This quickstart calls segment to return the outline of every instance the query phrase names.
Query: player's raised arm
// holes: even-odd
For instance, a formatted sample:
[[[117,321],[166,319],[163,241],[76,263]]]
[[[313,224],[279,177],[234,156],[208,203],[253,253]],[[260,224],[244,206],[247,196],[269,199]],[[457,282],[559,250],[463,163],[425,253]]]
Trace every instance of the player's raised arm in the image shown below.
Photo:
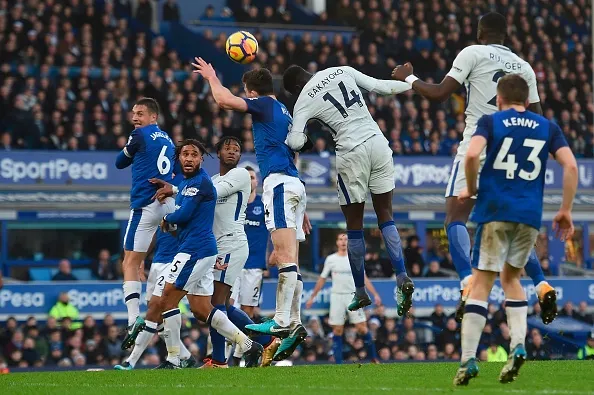
[[[232,94],[231,91],[223,86],[218,78],[214,69],[210,63],[206,63],[202,58],[196,57],[195,59],[196,63],[191,63],[195,70],[192,72],[200,74],[203,78],[209,82],[214,100],[221,108],[226,109],[243,112],[248,112],[248,106],[245,100]]]
[[[373,295],[375,304],[378,306],[382,305],[382,301],[380,296],[379,295],[379,294],[365,273],[364,276],[364,280],[366,289],[369,290],[372,295]]]
[[[351,75],[355,80],[357,86],[361,87],[368,91],[383,95],[394,95],[405,92],[411,89],[411,85],[409,83],[405,82],[389,80],[380,80],[369,76],[351,67],[344,67],[345,72]]]
[[[476,58],[471,47],[467,47],[460,52],[454,61],[452,67],[448,73],[439,84],[432,84],[424,82],[413,74],[413,67],[411,63],[407,63],[394,69],[392,73],[392,78],[396,80],[409,82],[412,86],[413,90],[430,100],[439,101],[441,102],[447,100],[453,93],[457,91],[467,78],[476,63]]]

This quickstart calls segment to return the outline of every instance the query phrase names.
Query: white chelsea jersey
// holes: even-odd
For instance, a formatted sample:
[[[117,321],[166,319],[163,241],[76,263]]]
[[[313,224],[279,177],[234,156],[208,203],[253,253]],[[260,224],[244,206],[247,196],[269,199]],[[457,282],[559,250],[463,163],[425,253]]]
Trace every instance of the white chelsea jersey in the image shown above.
[[[337,252],[328,256],[325,261],[321,276],[323,278],[327,278],[331,275],[332,285],[331,292],[334,293],[347,294],[351,294],[355,292],[355,286],[349,261],[348,255],[343,256],[339,256]]]
[[[213,228],[213,232],[217,242],[221,237],[232,234],[236,240],[247,240],[244,228],[246,213],[247,202],[251,191],[251,181],[249,173],[245,168],[233,168],[223,176],[217,174],[212,177],[212,181],[217,191],[217,198]]]
[[[529,103],[536,103],[540,101],[538,94],[536,76],[530,64],[519,57],[508,48],[502,45],[473,45],[463,49],[454,60],[452,67],[447,75],[465,85],[467,93],[467,100],[465,113],[466,117],[466,124],[463,136],[463,140],[458,147],[458,155],[465,155],[471,138],[476,130],[478,120],[481,116],[492,114],[498,110],[496,105],[497,85],[498,80],[507,74],[519,74],[527,81],[529,89]]]
[[[348,66],[341,66],[326,69],[318,72],[310,79],[301,92],[294,107],[293,116],[293,123],[287,144],[293,148],[304,144],[300,139],[297,144],[291,141],[291,134],[303,135],[308,120],[317,120],[329,128],[335,143],[337,153],[346,153],[375,135],[383,135],[377,124],[371,116],[359,87],[384,95],[393,95],[410,89],[410,85],[404,82],[388,80],[378,80],[368,76]]]

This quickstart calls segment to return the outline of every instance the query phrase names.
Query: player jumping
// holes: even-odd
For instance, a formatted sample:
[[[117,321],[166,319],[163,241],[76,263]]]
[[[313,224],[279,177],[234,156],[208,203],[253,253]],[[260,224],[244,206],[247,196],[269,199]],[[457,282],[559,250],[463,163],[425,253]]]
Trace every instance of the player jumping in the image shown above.
[[[247,236],[249,248],[249,255],[241,275],[236,280],[233,286],[230,300],[230,304],[240,308],[252,320],[254,316],[255,310],[259,303],[264,272],[267,268],[266,262],[269,234],[266,228],[265,219],[264,206],[261,195],[257,195],[258,179],[256,172],[252,167],[246,166],[245,169],[249,171],[251,182],[251,190],[246,211],[245,232]],[[265,347],[262,359],[261,366],[265,367],[270,365],[277,350],[280,342],[275,340],[273,343]],[[241,357],[237,352],[234,356]]]
[[[157,121],[159,114],[159,108],[157,102],[151,98],[142,98],[134,106],[132,110],[132,122],[136,129],[132,132],[126,145],[116,158],[116,168],[121,169],[132,166],[131,211],[124,239],[124,249],[123,272],[124,280],[123,287],[125,302],[128,312],[128,328],[126,336],[122,343],[122,349],[127,349],[133,345],[138,335],[145,327],[144,321],[140,315],[140,304],[141,284],[139,272],[149,246],[163,216],[174,210],[173,199],[169,199],[163,204],[154,200],[155,186],[148,181],[152,178],[157,178],[162,180],[171,181],[175,152],[174,144],[166,132],[160,130]]]
[[[400,238],[393,219],[392,194],[394,187],[394,165],[389,144],[369,112],[358,87],[384,95],[393,95],[411,89],[409,84],[395,81],[377,80],[347,66],[329,68],[312,75],[299,66],[291,66],[283,74],[284,89],[298,97],[294,108],[293,124],[287,140],[290,147],[296,151],[312,146],[304,130],[309,120],[317,120],[329,127],[336,144],[336,166],[338,174],[338,191],[339,203],[346,219],[348,234],[348,254],[356,289],[353,299],[348,308],[353,311],[371,304],[371,300],[365,289],[364,270],[365,242],[363,236],[363,221],[365,200],[370,192],[379,225],[397,277],[397,309],[400,316],[406,314],[412,305],[413,283],[406,273]]]
[[[454,379],[454,385],[465,385],[478,374],[476,353],[487,318],[488,298],[497,275],[501,271],[501,282],[505,295],[506,314],[511,336],[509,358],[499,377],[501,383],[513,382],[526,358],[524,343],[526,335],[528,302],[520,280],[521,272],[527,261],[539,232],[542,217],[544,180],[548,155],[552,154],[563,169],[563,195],[561,207],[553,220],[553,226],[561,240],[567,240],[573,233],[571,210],[577,187],[577,164],[559,126],[538,115],[526,110],[529,102],[529,85],[521,76],[512,74],[501,78],[498,84],[496,101],[499,112],[481,117],[477,123],[477,129],[470,140],[465,160],[466,189],[461,190],[457,198],[463,202],[477,194],[477,184],[482,152],[486,149],[486,156],[478,185],[478,195],[472,219],[477,225],[472,261],[474,281],[465,308],[461,329],[462,341],[461,365]]]
[[[187,295],[191,310],[195,317],[208,324],[224,337],[236,343],[244,352],[247,358],[258,359],[263,350],[261,345],[252,341],[229,320],[226,314],[212,306],[211,299],[213,292],[213,272],[217,259],[217,245],[213,230],[213,226],[217,196],[216,190],[210,178],[201,167],[205,149],[201,143],[195,140],[185,140],[179,147],[179,158],[183,174],[185,178],[179,186],[176,198],[176,211],[163,217],[161,228],[166,231],[174,231],[178,233],[179,250],[165,279],[161,308],[165,331],[164,335],[168,353],[167,359],[157,369],[174,369],[180,366],[180,340],[181,315],[177,307],[180,300]]]
[[[476,129],[478,119],[483,115],[492,114],[497,110],[496,99],[497,81],[507,74],[519,74],[527,81],[529,88],[529,110],[538,114],[542,114],[535,73],[529,64],[520,58],[503,45],[506,37],[507,25],[505,17],[495,12],[484,14],[478,23],[477,40],[480,44],[467,47],[460,52],[454,61],[451,69],[440,84],[429,84],[413,76],[413,68],[410,63],[397,67],[392,74],[393,79],[410,82],[416,92],[431,100],[444,101],[464,84],[467,92],[466,113],[466,127],[452,167],[452,172],[446,190],[446,213],[445,226],[453,262],[461,281],[461,297],[456,312],[456,321],[461,322],[465,304],[471,285],[470,241],[466,223],[475,204],[475,199],[458,200],[459,193],[466,186],[465,159],[471,137]],[[556,292],[546,281],[535,251],[532,251],[525,267],[526,272],[532,279],[535,286],[541,307],[541,318],[545,324],[552,322],[557,315]]]
[[[329,325],[333,328],[333,353],[336,364],[341,364],[343,359],[343,336],[345,320],[347,315],[350,323],[354,325],[357,332],[361,336],[368,349],[369,356],[373,363],[378,361],[377,351],[367,324],[367,320],[364,310],[348,311],[351,296],[355,291],[355,286],[347,253],[348,238],[346,233],[339,233],[336,240],[337,252],[330,255],[326,258],[322,272],[306,305],[308,309],[312,306],[315,297],[323,287],[328,277],[331,276],[332,282],[330,301]],[[365,285],[372,294],[376,305],[381,305],[381,298],[365,275]]]
[[[202,58],[196,58],[195,71],[209,82],[214,99],[221,108],[250,113],[252,117],[255,152],[260,172],[263,178],[263,200],[265,209],[266,227],[270,231],[274,250],[275,262],[279,269],[279,278],[276,299],[276,313],[273,319],[260,324],[246,325],[247,330],[278,337],[284,338],[273,359],[283,359],[291,355],[295,349],[307,337],[307,332],[301,323],[300,311],[303,286],[298,269],[298,241],[305,241],[304,223],[308,229],[305,213],[306,203],[305,188],[298,176],[298,172],[294,163],[294,153],[285,143],[292,121],[289,111],[274,96],[272,75],[268,69],[252,70],[244,74],[242,79],[247,99],[237,97],[221,84],[211,64],[206,63]]]

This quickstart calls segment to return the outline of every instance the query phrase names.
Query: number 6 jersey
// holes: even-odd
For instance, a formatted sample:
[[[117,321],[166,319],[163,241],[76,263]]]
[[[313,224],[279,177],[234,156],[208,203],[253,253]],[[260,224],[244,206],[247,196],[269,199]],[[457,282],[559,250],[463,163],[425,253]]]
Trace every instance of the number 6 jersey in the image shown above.
[[[447,75],[465,86],[467,94],[465,111],[466,123],[462,141],[459,146],[457,154],[465,156],[470,140],[477,126],[477,121],[481,116],[491,114],[497,111],[496,100],[497,81],[506,74],[519,74],[527,81],[529,88],[529,103],[536,103],[540,101],[538,94],[537,85],[535,74],[530,64],[523,60],[506,47],[502,45],[473,45],[465,48],[456,56],[451,69]]]
[[[305,127],[309,120],[318,120],[330,129],[336,146],[337,154],[348,152],[373,136],[383,134],[369,112],[361,93],[359,87],[384,95],[393,95],[409,90],[411,85],[404,82],[388,80],[378,80],[368,76],[348,66],[339,66],[326,69],[315,74],[308,82],[300,93],[295,105],[293,113],[293,124],[288,137],[288,145],[294,148],[303,146],[305,139]]]
[[[520,223],[539,229],[541,224],[543,205],[543,194],[546,166],[549,153],[555,155],[557,150],[568,145],[559,126],[543,117],[529,111],[520,112],[510,109],[481,117],[474,135],[484,137],[487,141],[485,162],[481,171],[477,200],[472,219],[477,224],[498,221]]]

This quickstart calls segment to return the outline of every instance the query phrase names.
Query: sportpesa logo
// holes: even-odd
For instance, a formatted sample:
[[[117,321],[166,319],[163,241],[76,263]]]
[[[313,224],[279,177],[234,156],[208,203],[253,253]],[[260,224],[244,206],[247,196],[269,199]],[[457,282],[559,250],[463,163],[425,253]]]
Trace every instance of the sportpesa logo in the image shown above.
[[[38,180],[57,180],[64,179],[77,180],[81,179],[86,180],[105,180],[108,176],[108,171],[106,163],[72,162],[63,158],[45,161],[19,161],[9,158],[5,158],[0,161],[0,176],[2,179],[9,180],[16,183],[23,179]]]

